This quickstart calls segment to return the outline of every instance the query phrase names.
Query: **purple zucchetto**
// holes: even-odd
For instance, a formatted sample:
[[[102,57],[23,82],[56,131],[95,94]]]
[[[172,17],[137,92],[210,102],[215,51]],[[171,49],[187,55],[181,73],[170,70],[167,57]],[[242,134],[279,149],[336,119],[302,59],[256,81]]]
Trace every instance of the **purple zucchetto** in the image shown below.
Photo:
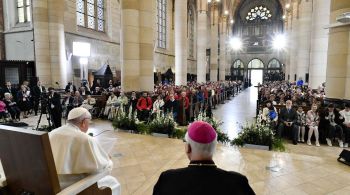
[[[198,143],[203,144],[208,144],[214,141],[215,140],[217,135],[215,130],[209,123],[201,121],[196,121],[189,125],[188,130],[188,134],[189,138]]]

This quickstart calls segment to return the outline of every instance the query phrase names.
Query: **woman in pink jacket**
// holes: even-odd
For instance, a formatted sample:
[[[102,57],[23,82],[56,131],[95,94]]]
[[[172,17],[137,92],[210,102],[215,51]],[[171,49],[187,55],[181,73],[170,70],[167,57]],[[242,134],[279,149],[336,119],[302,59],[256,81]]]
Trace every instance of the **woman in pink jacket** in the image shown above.
[[[0,119],[5,118],[6,118],[6,105],[1,99],[0,101]]]
[[[311,137],[314,131],[316,142],[316,146],[320,146],[319,141],[319,133],[318,129],[319,121],[320,121],[319,114],[317,110],[317,105],[315,104],[313,104],[311,108],[312,109],[308,111],[306,117],[306,121],[307,125],[309,128],[307,144],[309,145],[313,145],[311,143]]]

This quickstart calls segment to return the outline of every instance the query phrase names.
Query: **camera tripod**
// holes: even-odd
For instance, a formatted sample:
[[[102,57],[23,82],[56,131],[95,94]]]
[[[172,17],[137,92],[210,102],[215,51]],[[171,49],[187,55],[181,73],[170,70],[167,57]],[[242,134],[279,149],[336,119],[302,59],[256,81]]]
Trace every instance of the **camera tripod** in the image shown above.
[[[51,112],[49,108],[48,109],[49,104],[47,99],[45,99],[45,102],[43,97],[41,97],[40,100],[41,107],[40,111],[41,110],[39,118],[37,124],[36,130],[38,131],[40,122],[41,122],[42,115],[45,114],[48,122],[48,129],[50,130],[52,129],[51,120]]]

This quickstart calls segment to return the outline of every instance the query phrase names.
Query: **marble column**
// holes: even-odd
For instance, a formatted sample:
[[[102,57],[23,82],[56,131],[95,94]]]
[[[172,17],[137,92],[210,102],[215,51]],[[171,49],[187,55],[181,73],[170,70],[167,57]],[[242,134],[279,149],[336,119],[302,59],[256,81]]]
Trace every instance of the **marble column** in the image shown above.
[[[187,0],[186,1],[182,0],[175,0],[175,8],[174,19],[175,27],[174,31],[175,37],[175,84],[178,85],[186,85],[187,83]]]
[[[302,0],[299,6],[298,33],[298,37],[297,58],[297,79],[302,78],[306,83],[305,77],[306,73],[309,73],[310,60],[310,56],[311,32],[311,28],[312,6],[312,1],[306,0]]]
[[[226,61],[226,51],[227,33],[227,17],[223,17],[221,20],[220,27],[220,55],[219,72],[219,79],[220,81],[224,81],[225,80],[226,66],[227,66]]]
[[[66,54],[65,41],[64,22],[64,18],[65,6],[64,0],[48,0],[49,23],[49,34],[50,54],[51,76],[51,85],[57,88],[56,82],[60,83],[60,87],[64,87],[67,82],[67,75]]]
[[[5,46],[4,33],[3,35],[4,29],[4,22],[3,5],[3,1],[0,1],[0,14],[1,12],[0,17],[0,60],[5,60]]]
[[[49,28],[48,4],[48,0],[35,0],[32,5],[33,7],[33,17],[34,39],[35,57],[36,69],[36,73],[39,78],[42,82],[42,84],[47,86],[52,84],[51,71],[50,47]]]
[[[328,44],[328,37],[329,29],[325,29],[324,27],[329,24],[330,20],[329,21],[330,15],[330,8],[331,0],[324,0],[322,1],[313,1],[312,25],[311,42],[310,65],[310,80],[309,84],[313,89],[317,89],[320,84],[326,81],[327,58]]]
[[[298,12],[299,6],[298,2],[294,2],[292,6],[293,6],[293,9],[291,23],[291,28],[290,33],[291,31],[290,42],[290,54],[289,73],[290,77],[289,81],[295,81],[295,77],[297,64],[297,60],[298,42]]]
[[[210,16],[211,22],[211,34],[210,41],[211,45],[210,52],[210,81],[217,81],[218,79],[218,43],[219,39],[218,28],[218,11],[215,5],[211,5],[211,18]]]
[[[202,83],[206,82],[206,59],[207,39],[207,1],[205,0],[198,0],[197,3],[198,7],[198,11],[197,16],[198,14],[197,25],[197,82]]]
[[[350,26],[343,26],[339,27],[334,27],[329,30],[328,51],[327,67],[326,78],[326,95],[328,98],[345,99],[350,99],[350,35],[349,37],[350,30]],[[336,17],[343,13],[350,11],[350,1],[336,0],[332,0],[331,5],[330,24],[336,23]]]
[[[121,48],[121,79],[122,89],[125,91],[152,91],[154,86],[153,73],[153,53],[154,49],[153,44],[153,26],[152,19],[155,15],[153,12],[154,5],[146,0],[121,0],[122,14],[122,30],[121,41],[122,39]]]

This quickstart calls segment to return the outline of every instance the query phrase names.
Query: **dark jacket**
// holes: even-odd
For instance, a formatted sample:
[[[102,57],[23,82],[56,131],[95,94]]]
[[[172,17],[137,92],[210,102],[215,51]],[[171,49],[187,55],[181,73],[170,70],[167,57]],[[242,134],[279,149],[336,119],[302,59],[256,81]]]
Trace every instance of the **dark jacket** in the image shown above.
[[[297,120],[297,114],[296,112],[292,107],[289,112],[288,112],[286,107],[285,107],[280,110],[279,118],[280,122],[285,122],[285,121],[289,122],[293,122],[293,124],[295,124]]]
[[[45,88],[46,87],[42,86],[42,91],[41,93],[40,89],[38,85],[35,85],[32,90],[32,96],[35,98],[40,98],[42,92],[45,92]]]
[[[238,173],[230,171],[226,171],[218,168],[215,166],[214,162],[210,161],[204,161],[198,162],[191,162],[189,166],[185,168],[170,170],[164,172],[160,175],[159,179],[154,187],[153,195],[222,195],[254,195],[255,193],[249,185],[248,181],[246,177]],[[199,165],[202,163],[202,166]]]
[[[73,84],[68,84],[67,86],[66,84],[65,91],[66,92],[70,92],[70,86]],[[73,90],[75,93],[76,89],[75,85],[73,85],[73,86]]]
[[[167,100],[164,107],[165,108],[165,112],[168,113],[172,112],[174,113],[178,113],[179,111],[179,102],[176,100],[175,100],[172,102],[171,100]]]

